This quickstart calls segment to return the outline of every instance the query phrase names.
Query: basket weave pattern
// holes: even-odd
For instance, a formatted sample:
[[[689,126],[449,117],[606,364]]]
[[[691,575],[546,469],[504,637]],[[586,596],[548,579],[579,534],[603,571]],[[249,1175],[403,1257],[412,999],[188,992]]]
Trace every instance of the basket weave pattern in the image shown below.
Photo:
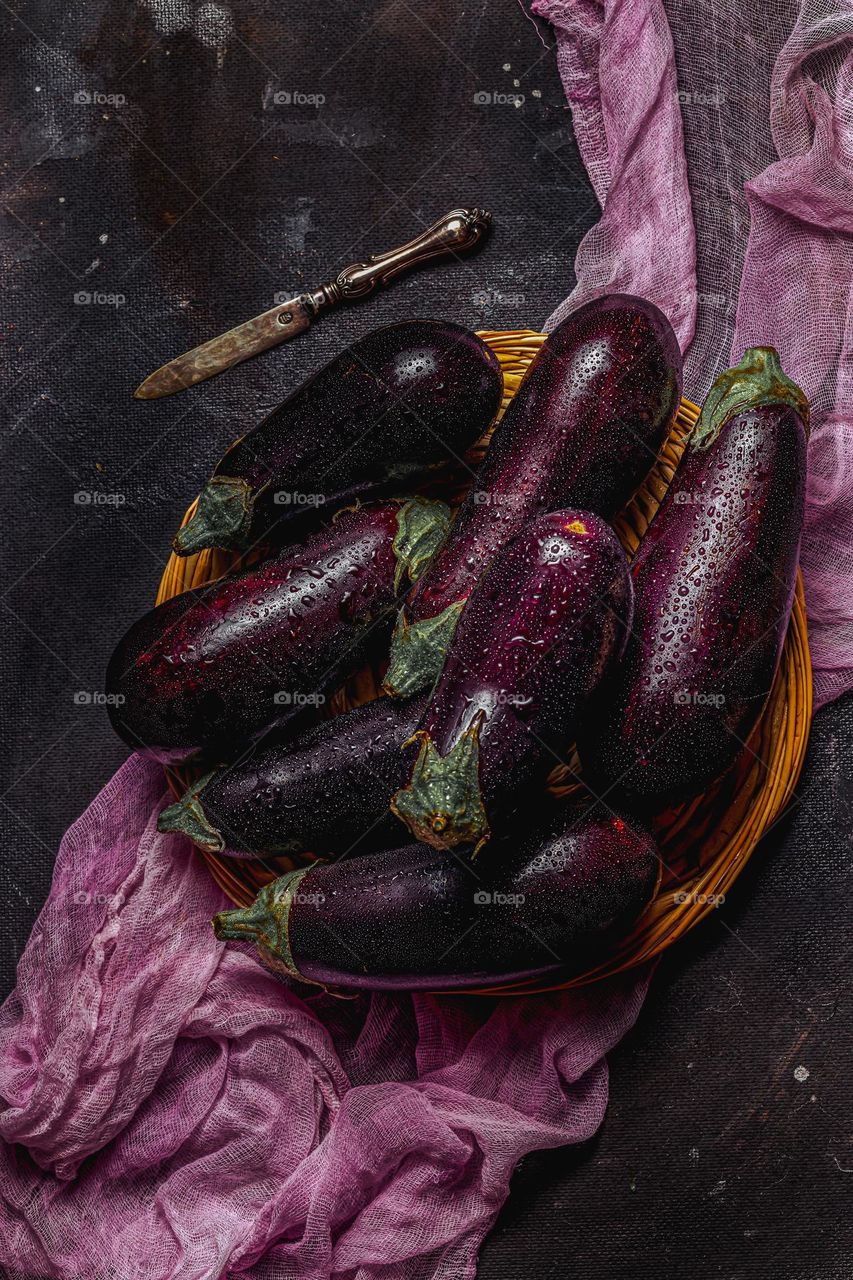
[[[656,956],[709,914],[727,893],[761,839],[783,813],[791,797],[803,763],[811,718],[812,683],[802,583],[799,577],[782,659],[766,709],[733,770],[702,796],[661,816],[655,824],[663,870],[657,893],[628,936],[601,967],[568,982],[539,985],[529,981],[482,989],[481,994],[516,994],[575,986],[616,973]],[[614,526],[629,557],[634,553],[669,486],[700,410],[683,398],[672,429],[653,470]],[[215,880],[236,905],[246,906],[264,884],[295,865],[293,858],[239,859],[199,851]],[[170,557],[159,587],[157,603],[204,584],[235,567],[235,556],[207,549],[192,557]],[[504,373],[504,410],[546,336],[531,330],[480,333],[497,355]],[[364,668],[329,700],[333,715],[376,695],[381,679],[378,669]],[[469,476],[460,468],[432,484],[428,492],[458,506],[469,484]],[[558,766],[547,781],[554,794],[562,798],[578,791],[567,766]],[[176,798],[195,777],[189,770],[169,770],[169,784]],[[488,444],[487,435],[470,450],[466,462],[477,466]],[[195,510],[195,502],[185,515],[185,524]]]

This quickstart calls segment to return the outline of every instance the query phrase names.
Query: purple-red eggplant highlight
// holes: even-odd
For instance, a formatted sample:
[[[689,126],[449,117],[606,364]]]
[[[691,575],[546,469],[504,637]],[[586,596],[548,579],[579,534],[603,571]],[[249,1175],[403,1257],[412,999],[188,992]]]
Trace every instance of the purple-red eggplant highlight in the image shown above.
[[[391,806],[417,839],[446,848],[468,844],[478,847],[489,838],[496,820],[506,824],[517,807],[526,803],[528,784],[537,779],[546,760],[549,768],[573,740],[577,717],[623,646],[633,607],[627,558],[614,532],[598,516],[570,509],[540,516],[494,558],[466,603],[445,665],[416,736],[420,749],[409,783],[394,796]]]
[[[283,404],[226,452],[200,496],[196,515],[176,534],[173,545],[178,555],[188,555],[211,545],[241,552],[300,515],[382,490],[395,493],[410,488],[413,480],[427,468],[457,460],[490,425],[501,405],[502,377],[497,357],[474,333],[454,323],[418,319],[380,328],[359,339],[296,390]]]
[[[314,532],[306,541],[252,567],[172,599],[150,611],[129,630],[113,654],[107,674],[111,721],[117,733],[131,746],[176,763],[203,748],[219,758],[233,756],[242,743],[290,719],[304,704],[322,701],[325,692],[363,661],[370,644],[390,633],[395,601],[422,569],[447,531],[449,512],[444,504],[416,498],[342,510],[328,527]]]
[[[660,809],[700,793],[733,764],[753,730],[766,703],[778,664],[793,601],[804,510],[808,405],[803,392],[785,376],[773,348],[753,348],[715,382],[675,478],[632,563],[636,605],[634,627],[623,662],[597,702],[578,743],[585,775],[596,789],[639,811]]]
[[[381,989],[461,988],[583,970],[597,961],[620,935],[624,934],[654,894],[659,878],[659,859],[650,834],[600,807],[588,810],[569,805],[549,831],[509,842],[486,875],[466,861],[421,844],[290,872],[263,889],[251,907],[222,912],[213,919],[218,938],[255,942],[263,957],[281,971],[305,981],[352,988]]]
[[[426,696],[404,701],[380,698],[308,728],[294,738],[280,743],[261,743],[250,755],[207,775],[160,815],[159,830],[185,834],[204,850],[241,856],[313,853],[320,855],[360,855],[397,844],[407,833],[388,807],[391,796],[408,778],[416,752],[414,744],[403,748],[414,732],[426,706]]]
[[[575,311],[548,336],[492,437],[483,465],[454,522],[450,536],[399,615],[384,689],[394,696],[407,696],[435,682],[467,596],[488,561],[533,517],[561,506],[573,506],[609,517],[622,508],[650,470],[670,428],[681,394],[682,360],[676,337],[666,317],[651,302],[617,293],[595,299]]]

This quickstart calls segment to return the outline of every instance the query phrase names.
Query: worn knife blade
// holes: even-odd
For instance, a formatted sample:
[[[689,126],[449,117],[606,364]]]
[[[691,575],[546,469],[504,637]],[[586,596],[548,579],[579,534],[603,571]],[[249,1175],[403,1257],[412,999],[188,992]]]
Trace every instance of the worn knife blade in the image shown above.
[[[344,268],[333,281],[279,304],[250,320],[168,362],[145,379],[134,393],[137,399],[156,399],[186,389],[290,338],[308,328],[320,312],[340,303],[363,298],[404,271],[436,257],[467,252],[481,241],[491,222],[491,216],[486,210],[458,208],[445,215],[415,239],[386,253],[374,256]]]
[[[134,392],[137,399],[153,399],[167,396],[196,384],[296,335],[309,327],[312,317],[304,300],[298,296],[273,308],[168,362],[146,378]]]

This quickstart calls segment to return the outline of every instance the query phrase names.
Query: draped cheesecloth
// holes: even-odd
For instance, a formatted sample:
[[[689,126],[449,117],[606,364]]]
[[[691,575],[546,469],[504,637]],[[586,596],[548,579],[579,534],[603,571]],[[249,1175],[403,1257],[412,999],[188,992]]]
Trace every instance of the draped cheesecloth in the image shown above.
[[[853,686],[853,370],[851,364],[853,270],[853,3],[807,0],[802,4],[685,0],[606,3],[536,0],[533,10],[553,23],[558,37],[558,61],[584,163],[603,208],[601,219],[582,242],[576,258],[577,288],[545,325],[552,326],[580,302],[601,291],[632,291],[657,301],[673,323],[685,355],[684,393],[700,404],[716,374],[753,345],[774,345],[787,374],[803,387],[812,405],[806,526],[802,555],[817,708]]]
[[[516,1161],[533,1149],[582,1141],[601,1124],[607,1100],[606,1053],[635,1021],[648,974],[573,993],[498,1002],[440,997],[300,998],[240,947],[217,944],[208,922],[225,902],[187,842],[155,831],[165,785],[159,768],[134,756],[62,841],[50,894],[20,963],[17,988],[0,1013],[0,1259],[10,1276],[118,1280],[244,1276],[259,1280],[458,1280],[475,1275],[477,1252],[505,1197]],[[577,289],[548,324],[597,291],[624,290],[650,297],[669,314],[686,354],[685,392],[700,401],[715,374],[751,344],[777,345],[786,371],[803,385],[813,404],[807,524],[803,557],[818,705],[853,685],[853,515],[850,330],[853,271],[853,5],[734,4],[731,0],[536,0],[534,10],[554,25],[560,69],[581,151],[603,213],[576,255]]]

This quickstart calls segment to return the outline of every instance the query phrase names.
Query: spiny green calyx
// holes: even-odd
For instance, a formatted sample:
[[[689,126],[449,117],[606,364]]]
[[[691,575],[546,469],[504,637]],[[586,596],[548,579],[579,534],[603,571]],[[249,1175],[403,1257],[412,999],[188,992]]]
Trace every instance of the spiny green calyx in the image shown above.
[[[293,958],[289,934],[289,917],[295,895],[303,879],[310,871],[311,867],[303,867],[286,873],[263,888],[249,907],[223,911],[214,916],[212,922],[215,935],[220,940],[254,942],[258,949],[292,977],[300,977]]]
[[[213,775],[212,770],[188,789],[181,799],[164,809],[158,819],[158,830],[163,833],[177,833],[185,835],[197,846],[209,852],[220,852],[226,847],[221,833],[209,821],[203,810],[200,799],[201,794]]]
[[[461,600],[450,605],[438,615],[411,623],[407,619],[405,606],[400,610],[392,639],[389,664],[382,687],[383,691],[393,697],[406,698],[432,686],[440,674],[465,601]]]
[[[737,415],[759,405],[774,404],[791,407],[799,414],[807,434],[809,427],[809,404],[805,392],[782,371],[778,353],[773,347],[754,347],[746,350],[738,363],[720,374],[711,387],[691,437],[691,448],[707,448],[715,440],[726,423]]]
[[[243,478],[222,475],[213,477],[206,485],[199,496],[196,512],[184,527],[179,530],[172,542],[173,550],[180,556],[187,556],[209,547],[216,547],[237,551],[246,550],[249,544],[254,504],[254,500],[250,486]]]
[[[444,757],[440,755],[426,732],[419,730],[412,740],[420,740],[421,747],[409,784],[395,794],[391,801],[391,810],[406,824],[418,839],[435,847],[450,849],[462,844],[475,845],[474,853],[491,835],[480,789],[479,774],[479,739],[484,716],[479,715]]]
[[[392,545],[397,561],[394,583],[394,591],[399,591],[406,574],[412,583],[417,581],[445,539],[449,530],[452,516],[450,508],[443,502],[414,497],[403,503],[397,517],[397,532]]]

